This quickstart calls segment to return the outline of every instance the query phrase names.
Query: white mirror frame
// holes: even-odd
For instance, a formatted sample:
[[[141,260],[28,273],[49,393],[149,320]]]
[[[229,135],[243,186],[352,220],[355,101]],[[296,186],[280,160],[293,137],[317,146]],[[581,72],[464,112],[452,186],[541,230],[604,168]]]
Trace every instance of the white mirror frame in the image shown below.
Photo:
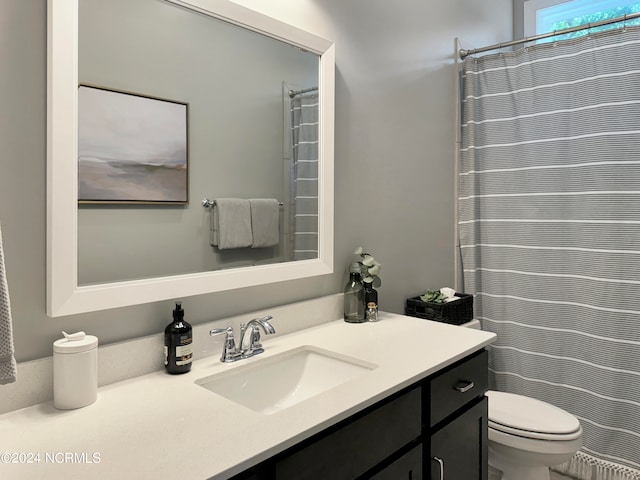
[[[319,82],[320,91],[319,172],[319,255],[317,259],[144,279],[82,286],[78,285],[77,145],[78,37],[78,0],[48,0],[47,141],[47,314],[53,317],[146,303],[328,274],[333,273],[333,225],[334,213],[333,182],[335,50],[334,43],[226,0],[165,0],[286,42],[320,55]]]

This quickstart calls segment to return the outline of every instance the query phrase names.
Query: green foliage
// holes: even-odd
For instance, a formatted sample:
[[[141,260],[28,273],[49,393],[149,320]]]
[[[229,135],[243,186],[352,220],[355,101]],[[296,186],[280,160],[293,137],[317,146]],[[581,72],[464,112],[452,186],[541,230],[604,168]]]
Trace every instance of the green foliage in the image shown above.
[[[420,295],[420,299],[426,302],[443,303],[444,303],[446,298],[447,298],[444,294],[439,291],[433,290],[427,290],[425,294],[421,296]]]
[[[591,23],[595,23],[613,18],[622,17],[626,14],[630,14],[640,12],[640,2],[622,6],[599,12],[595,12],[591,14],[572,18],[557,22],[553,24],[551,30],[556,31],[574,27]],[[622,27],[621,24],[611,24],[570,33],[553,38],[556,40],[561,40],[580,37],[588,34]],[[626,26],[640,25],[640,19],[626,21]]]
[[[379,275],[382,265],[370,254],[365,252],[362,246],[358,246],[354,252],[354,254],[359,255],[362,259],[358,262],[360,265],[360,269],[362,277],[362,281],[366,283],[372,283],[374,288],[379,288],[381,285],[381,280]]]

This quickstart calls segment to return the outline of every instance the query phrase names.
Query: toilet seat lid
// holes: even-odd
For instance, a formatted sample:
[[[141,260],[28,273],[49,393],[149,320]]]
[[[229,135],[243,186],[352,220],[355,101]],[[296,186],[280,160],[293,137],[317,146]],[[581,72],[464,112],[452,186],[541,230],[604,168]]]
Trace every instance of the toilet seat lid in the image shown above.
[[[487,395],[489,399],[488,415],[490,427],[501,431],[526,437],[565,440],[581,435],[581,427],[577,418],[571,414],[551,404],[529,397],[505,392],[489,391]]]

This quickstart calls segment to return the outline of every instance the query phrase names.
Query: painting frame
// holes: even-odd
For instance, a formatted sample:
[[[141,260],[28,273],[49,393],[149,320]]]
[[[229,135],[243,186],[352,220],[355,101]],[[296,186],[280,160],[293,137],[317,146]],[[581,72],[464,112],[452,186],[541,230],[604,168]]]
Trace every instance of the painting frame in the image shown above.
[[[78,89],[78,204],[116,204],[189,205],[189,103],[88,84],[79,84]]]

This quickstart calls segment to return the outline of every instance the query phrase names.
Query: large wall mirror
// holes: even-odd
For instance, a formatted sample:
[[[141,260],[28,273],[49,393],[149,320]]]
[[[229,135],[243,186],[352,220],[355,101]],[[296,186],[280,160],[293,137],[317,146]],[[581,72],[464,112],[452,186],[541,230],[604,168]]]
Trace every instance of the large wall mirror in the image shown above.
[[[331,42],[226,0],[48,0],[48,118],[47,315],[60,316],[214,292],[331,273],[333,269],[333,152],[334,48]],[[258,232],[253,247],[220,248],[215,240],[212,218],[219,206],[202,206],[203,199],[267,199],[276,203],[277,235],[261,246]],[[265,212],[273,214],[273,204]]]

